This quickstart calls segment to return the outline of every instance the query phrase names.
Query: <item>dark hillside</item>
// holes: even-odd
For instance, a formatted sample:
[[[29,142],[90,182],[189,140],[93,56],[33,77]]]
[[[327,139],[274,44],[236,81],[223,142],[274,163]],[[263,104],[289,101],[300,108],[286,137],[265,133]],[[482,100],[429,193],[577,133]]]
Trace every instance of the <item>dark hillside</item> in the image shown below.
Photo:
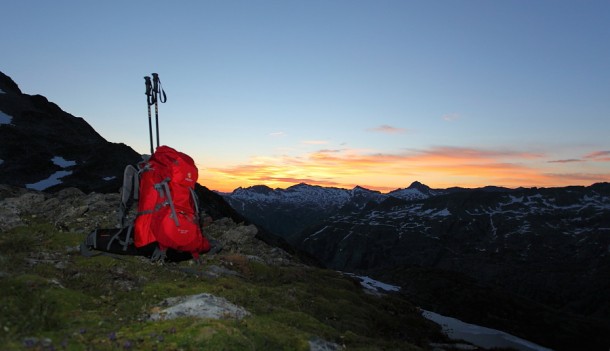
[[[0,112],[11,118],[11,123],[0,125],[0,183],[25,187],[29,184],[50,191],[55,191],[68,187],[77,187],[86,192],[114,192],[118,190],[122,181],[122,176],[125,165],[138,163],[142,156],[124,144],[110,143],[101,136],[82,118],[73,116],[47,100],[44,96],[23,94],[17,85],[11,78],[0,72],[0,89],[5,93],[0,93]],[[43,181],[55,175],[64,174],[57,181],[45,186]],[[53,160],[57,157],[61,158],[59,162]]]

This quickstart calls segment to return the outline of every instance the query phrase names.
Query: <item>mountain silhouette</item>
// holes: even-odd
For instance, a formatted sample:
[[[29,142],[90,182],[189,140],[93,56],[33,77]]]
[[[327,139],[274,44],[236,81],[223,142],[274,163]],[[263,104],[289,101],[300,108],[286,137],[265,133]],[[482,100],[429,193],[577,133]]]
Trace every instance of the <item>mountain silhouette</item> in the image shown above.
[[[0,72],[0,111],[5,117],[4,122],[0,128],[0,183],[26,187],[38,190],[56,191],[68,187],[78,187],[84,191],[109,192],[117,191],[121,186],[124,167],[128,164],[135,164],[141,160],[141,156],[125,144],[108,142],[100,135],[82,118],[74,116],[64,111],[41,95],[29,95],[22,93],[18,86],[11,78]]]

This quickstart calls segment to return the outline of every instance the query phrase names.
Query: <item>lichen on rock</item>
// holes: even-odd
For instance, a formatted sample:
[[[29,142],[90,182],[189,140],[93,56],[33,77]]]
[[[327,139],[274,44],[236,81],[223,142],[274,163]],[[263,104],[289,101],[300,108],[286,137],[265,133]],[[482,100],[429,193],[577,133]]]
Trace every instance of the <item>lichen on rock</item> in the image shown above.
[[[251,314],[244,308],[233,304],[224,298],[215,296],[208,293],[203,293],[195,295],[166,298],[160,305],[164,309],[154,308],[155,312],[151,313],[149,319],[154,321],[159,320],[164,320],[173,319],[181,317],[195,317],[200,318],[223,319],[232,318],[237,319],[241,319]]]

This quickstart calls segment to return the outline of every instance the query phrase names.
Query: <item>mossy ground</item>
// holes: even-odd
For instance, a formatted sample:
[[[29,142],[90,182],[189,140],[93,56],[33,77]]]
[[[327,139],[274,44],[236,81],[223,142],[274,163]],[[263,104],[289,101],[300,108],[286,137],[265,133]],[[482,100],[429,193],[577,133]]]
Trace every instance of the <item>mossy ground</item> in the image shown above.
[[[5,350],[309,350],[309,340],[322,339],[342,345],[349,350],[411,350],[426,349],[430,341],[443,339],[437,327],[421,317],[419,311],[407,301],[391,295],[380,297],[365,294],[358,283],[336,272],[297,265],[279,266],[268,265],[239,254],[217,254],[199,266],[189,263],[156,265],[140,257],[126,256],[115,258],[106,256],[84,257],[75,249],[83,238],[82,234],[59,232],[49,223],[33,223],[0,234],[0,345]],[[248,310],[252,314],[242,320],[230,319],[213,320],[189,318],[161,321],[148,321],[147,317],[164,298],[205,292],[220,296]],[[211,265],[223,266],[239,274],[214,278],[201,274]]]

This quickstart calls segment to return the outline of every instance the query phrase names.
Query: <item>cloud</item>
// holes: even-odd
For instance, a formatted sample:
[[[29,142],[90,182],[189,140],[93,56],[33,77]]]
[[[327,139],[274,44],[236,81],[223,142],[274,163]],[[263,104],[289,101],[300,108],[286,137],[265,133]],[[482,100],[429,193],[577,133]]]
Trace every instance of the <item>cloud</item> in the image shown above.
[[[562,159],[558,160],[554,160],[546,161],[549,163],[568,163],[583,162],[583,160],[579,159]]]
[[[533,162],[539,162],[545,155],[517,150],[470,148],[446,146],[436,146],[425,149],[415,149],[394,153],[384,153],[353,149],[323,149],[296,156],[257,157],[252,159],[247,163],[224,168],[206,169],[207,173],[202,179],[211,178],[238,183],[238,186],[265,184],[272,187],[285,187],[302,182],[314,185],[333,186],[348,188],[358,185],[381,191],[390,191],[402,186],[406,186],[416,179],[435,187],[448,187],[452,186],[475,187],[487,185],[497,185],[510,187],[558,185],[558,178],[548,174],[543,169],[529,165]],[[568,182],[576,178],[566,178],[561,181]],[[578,176],[580,182],[584,176]]]
[[[473,148],[444,146],[434,146],[429,149],[423,150],[413,150],[414,154],[420,157],[455,162],[459,160],[472,160],[489,162],[490,160],[494,160],[508,158],[527,159],[525,160],[538,159],[544,157],[544,155],[539,153],[526,152],[506,149],[493,149]]]
[[[406,132],[406,129],[395,127],[388,125],[380,125],[380,126],[372,128],[367,129],[367,131],[378,132],[379,132],[387,134],[401,134]]]
[[[602,182],[606,182],[610,181],[610,174],[586,173],[549,173],[545,175],[551,178],[554,178],[558,180],[564,180],[569,179],[571,183],[568,184],[572,184],[593,183]]]
[[[601,161],[605,162],[610,161],[610,151],[597,151],[588,154],[583,157],[594,161]]]
[[[459,114],[455,113],[450,113],[452,114],[446,114],[442,116],[442,120],[450,122],[455,121],[461,118]]]
[[[281,137],[285,136],[285,133],[283,131],[279,131],[277,132],[273,132],[269,134],[269,136],[276,137]]]
[[[322,149],[317,151],[319,153],[339,153],[343,151],[342,149]]]

